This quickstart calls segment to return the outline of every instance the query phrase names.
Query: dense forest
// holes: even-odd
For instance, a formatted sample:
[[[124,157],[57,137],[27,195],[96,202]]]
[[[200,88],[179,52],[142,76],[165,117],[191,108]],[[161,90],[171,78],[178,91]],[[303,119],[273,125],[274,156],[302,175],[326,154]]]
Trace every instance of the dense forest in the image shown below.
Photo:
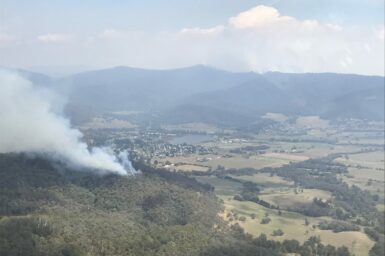
[[[297,253],[301,255],[350,255],[346,247],[339,248],[323,245],[318,237],[312,237],[302,245],[293,239],[280,242],[268,240],[264,234],[256,238],[244,233],[239,225],[230,226],[217,215],[222,209],[222,205],[212,192],[212,188],[198,183],[184,175],[151,168],[141,163],[136,163],[136,167],[141,170],[141,174],[129,177],[123,177],[114,175],[98,176],[86,170],[75,171],[58,162],[53,162],[37,156],[30,156],[19,154],[1,154],[0,159],[0,255],[60,255],[64,256],[85,255],[258,255],[283,255],[289,253]]]

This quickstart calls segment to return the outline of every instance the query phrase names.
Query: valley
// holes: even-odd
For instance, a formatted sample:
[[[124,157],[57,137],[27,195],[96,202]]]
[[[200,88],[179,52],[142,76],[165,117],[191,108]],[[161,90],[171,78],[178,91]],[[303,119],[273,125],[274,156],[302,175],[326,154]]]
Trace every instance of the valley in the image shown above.
[[[219,255],[269,255],[376,256],[384,250],[384,146],[383,99],[378,97],[383,91],[383,77],[332,74],[234,73],[201,66],[173,70],[146,70],[123,67],[87,72],[54,79],[26,72],[22,73],[43,90],[50,88],[56,93],[70,91],[67,104],[61,112],[54,112],[55,105],[31,89],[17,102],[33,101],[31,106],[15,105],[5,97],[10,106],[9,112],[24,122],[21,129],[8,129],[5,146],[13,146],[0,155],[0,255],[58,255],[63,256],[114,255],[192,255],[196,256]],[[25,119],[25,110],[33,109],[36,119]],[[18,77],[21,86],[29,83]],[[22,138],[18,145],[11,138]],[[36,98],[45,104],[34,104]]]
[[[385,58],[384,0],[356,1],[339,0],[319,1],[300,0],[120,1],[30,1],[0,0],[0,256],[385,256]]]
[[[338,196],[334,190],[301,183],[287,175],[280,174],[280,167],[284,172],[291,173],[290,166],[320,159],[320,163],[310,167],[326,174],[330,168],[339,168],[336,174],[330,175],[340,182],[347,184],[368,192],[378,214],[384,214],[384,150],[383,123],[374,123],[369,127],[356,120],[336,121],[326,127],[304,127],[294,122],[278,122],[255,132],[199,124],[177,125],[156,128],[136,129],[88,130],[86,134],[91,138],[98,138],[112,143],[117,148],[130,150],[131,158],[143,161],[155,168],[161,168],[173,173],[181,173],[203,184],[208,184],[213,187],[215,195],[221,200],[225,210],[218,215],[230,225],[238,224],[249,234],[256,237],[265,233],[269,239],[280,241],[287,239],[294,239],[303,242],[313,236],[319,237],[323,243],[338,247],[345,245],[353,255],[367,255],[376,242],[364,232],[370,226],[375,227],[383,224],[368,224],[365,220],[366,213],[356,212],[352,215],[338,216],[331,209],[341,207],[341,212],[346,212],[345,206],[336,201]],[[336,231],[321,228],[322,222],[335,222],[350,223],[355,227]],[[245,184],[252,184],[258,188],[253,194],[262,201],[257,203],[251,199],[239,198],[245,189]],[[313,215],[311,209],[316,201],[333,203],[330,210]],[[282,231],[281,235],[276,235],[277,230]],[[264,219],[270,219],[266,223],[262,223]]]

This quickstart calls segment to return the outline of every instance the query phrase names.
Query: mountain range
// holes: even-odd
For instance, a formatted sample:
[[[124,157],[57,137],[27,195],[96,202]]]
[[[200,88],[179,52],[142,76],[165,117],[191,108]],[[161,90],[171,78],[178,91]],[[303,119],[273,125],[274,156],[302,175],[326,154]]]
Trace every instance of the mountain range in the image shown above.
[[[84,72],[61,78],[55,79],[39,74],[24,71],[21,73],[36,83],[53,87],[62,93],[67,93],[68,99],[67,114],[76,120],[83,120],[90,116],[108,112],[127,111],[140,112],[144,119],[150,118],[169,123],[203,122],[217,124],[235,125],[256,122],[266,113],[280,113],[290,116],[316,115],[324,119],[333,120],[340,118],[354,118],[372,120],[384,120],[384,77],[347,74],[325,73],[305,73],[301,74],[273,72],[261,74],[251,72],[241,73],[235,73],[199,65],[190,67],[170,70],[153,70],[125,67],[116,67],[107,69]]]

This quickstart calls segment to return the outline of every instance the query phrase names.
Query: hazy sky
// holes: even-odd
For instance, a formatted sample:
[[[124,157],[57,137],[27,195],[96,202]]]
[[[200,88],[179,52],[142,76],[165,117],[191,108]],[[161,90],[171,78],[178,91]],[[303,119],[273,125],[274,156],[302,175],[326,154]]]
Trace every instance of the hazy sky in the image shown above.
[[[336,72],[384,75],[384,0],[272,0],[268,1],[236,0],[133,0],[129,1],[103,0],[69,0],[65,1],[51,0],[0,0],[0,65],[27,68],[44,71],[90,68],[98,68],[122,65],[149,68],[172,68],[200,64],[208,65],[235,71],[250,71],[263,72],[273,70],[289,72]]]

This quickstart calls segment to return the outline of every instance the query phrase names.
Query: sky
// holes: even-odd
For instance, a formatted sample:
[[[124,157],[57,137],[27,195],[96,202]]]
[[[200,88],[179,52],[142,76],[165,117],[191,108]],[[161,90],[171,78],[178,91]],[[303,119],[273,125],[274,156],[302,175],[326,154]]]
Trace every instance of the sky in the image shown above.
[[[0,66],[23,68],[53,74],[124,65],[152,69],[169,69],[201,64],[237,72],[242,71],[264,72],[271,71],[294,72],[330,72],[384,75],[384,0],[378,0],[209,0],[133,0],[129,1],[105,0],[60,1],[56,0],[0,0]]]

